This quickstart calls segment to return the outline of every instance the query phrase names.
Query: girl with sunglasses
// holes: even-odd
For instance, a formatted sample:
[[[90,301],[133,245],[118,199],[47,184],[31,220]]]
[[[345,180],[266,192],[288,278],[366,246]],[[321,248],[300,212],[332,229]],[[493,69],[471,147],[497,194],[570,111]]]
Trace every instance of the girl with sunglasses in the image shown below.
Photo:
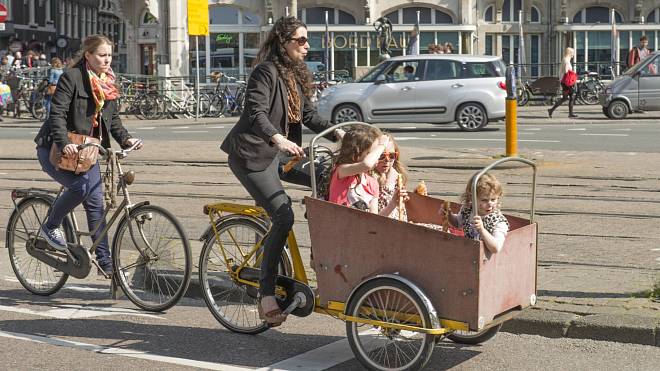
[[[264,240],[264,250],[260,273],[259,302],[258,307],[260,318],[272,326],[280,325],[286,318],[279,307],[274,295],[278,259],[281,255],[288,234],[294,224],[294,215],[290,198],[284,190],[279,174],[282,154],[304,157],[302,142],[302,124],[319,133],[332,125],[327,121],[321,120],[309,99],[313,93],[313,79],[304,61],[309,49],[306,25],[295,17],[282,17],[274,24],[257,55],[253,71],[248,79],[245,108],[238,122],[223,141],[221,149],[228,154],[228,165],[236,177],[258,204],[266,210],[272,222],[271,228]],[[328,139],[333,140],[341,138],[343,131],[338,129]]]
[[[339,204],[356,208],[385,216],[390,215],[398,204],[398,189],[388,205],[379,210],[378,202],[380,193],[378,181],[370,173],[377,165],[381,156],[386,152],[390,142],[390,137],[374,127],[358,127],[344,134],[340,148],[335,160],[334,168],[332,172],[329,189],[329,201]],[[408,194],[402,194],[406,199]]]
[[[405,188],[408,178],[407,171],[400,159],[400,153],[398,145],[394,139],[390,134],[385,134],[389,139],[387,147],[380,156],[372,174],[378,179],[379,187],[378,210],[384,210],[388,205],[392,204],[392,200],[398,201],[398,197],[393,197],[399,193],[398,184],[398,178],[401,174],[403,187],[402,192],[406,192]],[[399,220],[399,209],[396,206],[387,216]],[[407,221],[407,214],[404,206],[402,209],[402,217],[400,220]]]

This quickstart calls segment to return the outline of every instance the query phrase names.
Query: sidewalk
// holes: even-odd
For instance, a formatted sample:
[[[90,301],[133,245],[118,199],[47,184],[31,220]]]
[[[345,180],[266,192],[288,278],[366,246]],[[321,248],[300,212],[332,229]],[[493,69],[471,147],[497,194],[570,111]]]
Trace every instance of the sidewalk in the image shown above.
[[[503,331],[554,337],[569,337],[646,344],[660,346],[660,303],[646,298],[655,285],[660,283],[660,237],[656,232],[660,220],[658,182],[660,178],[660,153],[646,153],[642,155],[600,152],[541,151],[530,154],[520,154],[537,162],[539,166],[536,213],[536,220],[539,224],[538,289],[538,305],[504,324]],[[432,196],[455,200],[465,187],[465,183],[471,174],[489,164],[502,152],[502,148],[479,148],[459,150],[431,149],[406,147],[404,141],[401,152],[410,171],[411,185],[422,179],[426,181]],[[245,193],[224,168],[226,157],[218,151],[216,142],[182,142],[173,143],[177,148],[192,148],[177,153],[177,162],[169,164],[172,155],[171,148],[152,146],[141,153],[134,166],[154,166],[160,162],[168,162],[167,178],[178,180],[154,190],[155,185],[134,185],[139,190],[179,193],[202,175],[199,167],[186,166],[185,161],[213,163],[223,178],[219,180],[207,174],[204,179],[228,186],[221,189],[223,199],[243,198]],[[529,175],[512,166],[504,172],[508,181],[503,208],[524,216],[529,210]],[[24,142],[0,139],[0,161],[34,157],[28,139]],[[198,216],[201,201],[169,199],[173,207],[187,219]],[[307,226],[298,200],[308,192],[292,186],[291,194],[296,206],[296,226],[303,233]],[[193,226],[200,224],[184,220],[185,227],[192,239],[198,235]],[[163,120],[166,125],[194,125],[193,120]],[[208,185],[204,188],[208,197],[217,197],[218,190]],[[156,126],[157,122],[129,120],[130,124]],[[8,123],[6,119],[0,129],[9,125],[39,125],[33,122]],[[43,176],[36,173],[16,175],[20,180]],[[189,294],[194,296],[199,288],[198,282],[192,281]],[[531,107],[520,114],[531,115],[544,107]],[[579,115],[598,115],[593,108],[585,114],[576,106]],[[209,120],[214,123],[235,121],[235,118]],[[557,117],[566,114],[565,107],[556,113]],[[150,176],[157,177],[155,168]]]

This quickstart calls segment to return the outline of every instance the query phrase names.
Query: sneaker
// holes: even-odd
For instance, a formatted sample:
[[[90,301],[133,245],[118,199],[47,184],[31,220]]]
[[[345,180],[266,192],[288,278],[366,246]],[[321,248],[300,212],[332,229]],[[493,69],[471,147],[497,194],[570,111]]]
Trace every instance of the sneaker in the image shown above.
[[[57,228],[51,229],[53,230],[48,229],[44,224],[40,230],[40,236],[44,238],[49,245],[53,248],[59,251],[65,251],[67,248],[66,239],[65,241],[64,235],[61,229]]]
[[[106,261],[108,262],[98,262],[101,269],[98,272],[99,275],[104,276],[112,276],[114,272],[113,265],[111,261]]]

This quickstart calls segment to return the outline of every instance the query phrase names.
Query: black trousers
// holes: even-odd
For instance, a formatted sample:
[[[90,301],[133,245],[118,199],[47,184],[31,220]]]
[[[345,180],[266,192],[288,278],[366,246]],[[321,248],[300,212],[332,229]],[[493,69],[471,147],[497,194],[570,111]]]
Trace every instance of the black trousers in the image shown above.
[[[550,110],[553,113],[555,109],[568,100],[569,102],[569,114],[573,116],[573,108],[575,99],[574,86],[569,87],[562,83],[562,98],[556,102]]]
[[[264,241],[264,251],[261,265],[260,292],[262,296],[274,295],[278,261],[282,253],[288,234],[294,223],[294,215],[291,205],[291,199],[284,190],[279,174],[280,160],[277,156],[270,165],[262,171],[251,171],[243,167],[230,155],[228,161],[229,167],[257,204],[265,209],[271,220],[271,227]]]

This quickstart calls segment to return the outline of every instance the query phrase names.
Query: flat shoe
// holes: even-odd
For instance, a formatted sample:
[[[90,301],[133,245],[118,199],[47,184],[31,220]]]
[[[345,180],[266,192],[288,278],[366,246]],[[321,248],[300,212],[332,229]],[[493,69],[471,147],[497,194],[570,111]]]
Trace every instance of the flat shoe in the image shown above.
[[[258,305],[259,318],[267,323],[269,327],[276,327],[282,324],[286,320],[287,316],[283,314],[276,301],[274,296],[268,296],[261,299]],[[264,301],[266,301],[267,307],[273,308],[273,305],[278,307],[273,309],[266,311],[263,306]]]

